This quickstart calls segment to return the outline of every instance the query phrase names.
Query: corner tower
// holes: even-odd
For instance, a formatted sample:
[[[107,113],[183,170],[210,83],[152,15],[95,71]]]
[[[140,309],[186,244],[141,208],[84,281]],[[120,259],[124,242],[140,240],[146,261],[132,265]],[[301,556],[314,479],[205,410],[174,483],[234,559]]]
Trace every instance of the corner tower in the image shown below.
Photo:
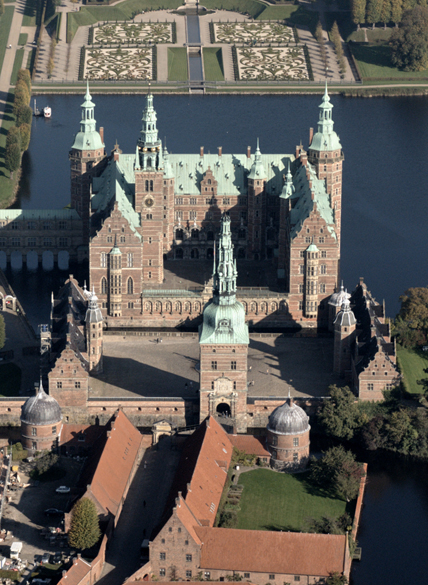
[[[142,126],[137,144],[135,164],[135,210],[140,213],[143,238],[143,281],[146,286],[151,284],[162,283],[163,277],[164,218],[166,214],[164,199],[164,169],[162,143],[158,137],[157,118],[153,105],[153,96],[150,92],[146,97],[146,103],[142,117]]]
[[[92,177],[96,174],[96,167],[105,157],[105,146],[103,140],[103,129],[100,127],[100,134],[96,129],[96,121],[94,117],[94,113],[95,105],[89,92],[89,84],[87,81],[87,89],[83,103],[81,106],[81,113],[80,130],[76,135],[69,154],[71,175],[71,207],[77,210],[83,221],[83,234],[85,245],[89,245],[90,198]]]
[[[89,367],[89,372],[98,374],[102,372],[103,368],[102,352],[103,348],[103,319],[101,311],[98,305],[98,299],[94,291],[90,294],[88,302],[88,308],[86,312],[85,321],[87,348]]]
[[[347,380],[351,380],[352,373],[351,369],[352,353],[352,346],[356,336],[356,319],[351,309],[349,299],[344,297],[341,310],[337,315],[333,325],[334,327],[334,366],[333,371],[341,377],[345,377]]]
[[[339,137],[333,128],[334,124],[332,117],[333,104],[331,104],[326,83],[324,96],[319,108],[319,113],[318,128],[310,142],[308,153],[308,160],[315,168],[318,179],[324,179],[326,186],[326,190],[330,197],[330,203],[334,213],[334,219],[336,226],[337,237],[340,245],[341,223],[342,174],[342,165],[344,158]]]
[[[237,275],[236,262],[233,258],[233,247],[231,237],[230,216],[222,215],[220,233],[214,260],[213,283],[213,297],[206,305],[203,312],[203,322],[199,328],[200,360],[200,422],[210,415],[223,415],[231,418],[237,432],[245,432],[247,427],[246,419],[247,401],[247,359],[249,339],[248,327],[245,323],[245,309],[236,298],[236,285]]]

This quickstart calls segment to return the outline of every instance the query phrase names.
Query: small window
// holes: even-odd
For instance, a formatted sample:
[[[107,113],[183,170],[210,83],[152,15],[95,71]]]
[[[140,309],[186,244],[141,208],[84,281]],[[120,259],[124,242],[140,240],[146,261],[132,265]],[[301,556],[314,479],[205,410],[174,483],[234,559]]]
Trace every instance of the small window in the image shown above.
[[[217,361],[213,361],[212,360],[211,365],[212,370],[217,370]]]
[[[57,382],[56,384],[58,389],[61,389],[62,387],[62,383],[61,381],[57,381]]]
[[[299,575],[295,575],[294,577],[294,581],[296,582],[300,582],[300,577]]]
[[[32,434],[33,436],[37,436],[37,429],[38,428],[34,427],[32,429]]]
[[[178,527],[178,533],[181,533],[181,527]]]
[[[298,455],[297,453],[293,453],[293,462],[296,463],[298,462]]]
[[[163,537],[161,540],[162,545],[163,544],[165,543],[165,539]]]
[[[168,530],[170,532],[172,532],[172,527],[169,527]]]
[[[159,573],[161,577],[162,575],[162,577],[166,575],[166,572],[164,568],[160,568]]]
[[[192,554],[186,554],[186,562],[191,562],[192,560]]]
[[[244,573],[244,578],[249,579],[250,577],[250,573]]]
[[[299,438],[293,438],[293,445],[294,447],[298,447],[299,445]]]
[[[210,579],[210,571],[205,571],[204,574],[204,578],[206,579]]]
[[[52,435],[56,435],[56,426],[52,426]]]
[[[190,579],[192,576],[192,571],[190,570],[186,570],[186,578]]]
[[[236,365],[237,365],[236,361],[231,361],[231,370],[236,370]]]
[[[367,386],[367,390],[369,391],[373,391],[374,389],[374,384],[370,383],[368,383]]]
[[[76,389],[80,389],[81,388],[81,384],[80,381],[76,381],[75,383],[75,387]]]
[[[166,553],[164,552],[160,552],[160,560],[166,560]]]
[[[275,578],[275,574],[270,574],[269,576],[269,580],[274,580]]]
[[[187,545],[189,544],[189,541],[187,540],[185,540],[184,544]]]

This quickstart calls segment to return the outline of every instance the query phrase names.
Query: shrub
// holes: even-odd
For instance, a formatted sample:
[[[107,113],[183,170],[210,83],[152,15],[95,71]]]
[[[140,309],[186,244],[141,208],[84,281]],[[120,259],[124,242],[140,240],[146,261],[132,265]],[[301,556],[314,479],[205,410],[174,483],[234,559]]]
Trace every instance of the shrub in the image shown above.
[[[26,123],[22,123],[19,127],[19,129],[21,136],[21,151],[23,152],[28,149],[30,141],[31,135],[31,125]]]
[[[27,85],[28,91],[31,95],[32,88],[31,83],[31,77],[30,73],[28,69],[21,69],[18,71],[17,78],[17,83],[21,81],[22,81]]]
[[[16,115],[16,126],[18,127],[22,125],[22,124],[26,124],[31,125],[33,112],[32,113],[32,109],[27,105],[24,105],[19,108]]]

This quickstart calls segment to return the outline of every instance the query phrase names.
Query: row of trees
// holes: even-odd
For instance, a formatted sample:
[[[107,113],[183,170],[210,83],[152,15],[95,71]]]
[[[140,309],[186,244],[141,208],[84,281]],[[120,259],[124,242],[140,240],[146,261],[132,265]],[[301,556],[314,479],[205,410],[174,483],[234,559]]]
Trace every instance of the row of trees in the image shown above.
[[[393,333],[399,343],[408,348],[417,346],[426,345],[428,341],[428,287],[409,288],[400,298],[401,304],[401,308],[394,323]],[[428,30],[428,22],[426,25]]]
[[[32,111],[29,105],[31,97],[31,81],[30,72],[26,69],[21,69],[18,73],[13,107],[13,111],[16,120],[15,125],[10,128],[7,135],[6,140],[5,165],[11,174],[11,180],[13,177],[13,173],[20,168],[21,160],[21,156],[24,151],[27,150],[30,142],[31,134]]]
[[[393,391],[386,393],[385,400],[380,403],[355,401],[355,395],[347,388],[338,388],[333,385],[330,389],[330,400],[324,402],[317,419],[317,423],[327,435],[337,440],[353,442],[360,445],[369,450],[383,449],[420,458],[428,458],[428,408],[413,409],[400,404]]]
[[[396,25],[401,22],[402,16],[405,11],[413,9],[417,5],[427,6],[426,0],[351,0],[351,6],[352,20],[358,27],[362,24],[368,23],[374,27],[376,23],[380,22],[386,24],[393,21]]]

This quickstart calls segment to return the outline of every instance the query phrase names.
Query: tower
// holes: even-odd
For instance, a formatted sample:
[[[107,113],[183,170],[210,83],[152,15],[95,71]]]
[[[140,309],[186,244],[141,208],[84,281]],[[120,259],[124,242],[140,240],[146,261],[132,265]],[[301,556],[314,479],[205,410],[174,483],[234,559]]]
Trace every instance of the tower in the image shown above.
[[[325,180],[326,188],[327,192],[330,196],[330,203],[334,213],[337,237],[340,245],[341,221],[342,175],[342,165],[344,158],[341,145],[340,140],[333,128],[334,124],[332,117],[332,112],[333,106],[330,101],[326,81],[324,97],[319,107],[319,113],[318,128],[310,142],[308,153],[308,160],[315,167],[317,178]]]
[[[115,238],[115,243],[108,256],[108,279],[109,285],[108,289],[109,293],[108,304],[108,312],[110,316],[121,317],[122,313],[122,254],[118,246]]]
[[[348,298],[344,298],[341,310],[337,315],[334,324],[334,372],[341,377],[351,378],[351,369],[352,345],[356,336],[356,319],[350,307],[350,303]]]
[[[318,295],[319,251],[316,245],[313,243],[308,246],[305,252],[306,261],[305,270],[304,297],[304,315],[308,318],[317,318],[318,310]]]
[[[265,192],[264,188],[266,177],[266,173],[262,161],[261,152],[259,146],[259,141],[257,138],[257,146],[254,161],[248,176],[248,214],[247,259],[260,260],[264,254],[265,248],[265,240],[264,236],[266,223],[265,196]]]
[[[222,215],[220,233],[214,260],[213,281],[213,297],[206,305],[203,312],[203,322],[199,328],[200,360],[200,421],[211,415],[225,415],[232,418],[238,432],[245,432],[247,427],[246,420],[247,394],[247,359],[249,339],[248,327],[245,323],[245,311],[241,303],[236,298],[236,283],[237,277],[236,262],[233,258],[233,249],[230,226],[232,220],[226,215]]]
[[[142,126],[137,144],[135,167],[135,210],[141,215],[141,225],[143,236],[143,282],[162,283],[163,277],[164,221],[167,215],[164,203],[164,169],[162,143],[158,137],[157,118],[153,105],[153,95],[149,92],[146,98],[146,105],[143,111]]]
[[[85,322],[87,349],[89,364],[89,372],[98,374],[102,372],[103,368],[102,352],[103,348],[103,319],[101,311],[98,305],[98,299],[94,291],[90,294],[88,302],[88,307],[85,318]]]
[[[94,117],[94,113],[95,105],[92,100],[89,90],[89,82],[87,82],[87,89],[83,103],[81,106],[81,113],[80,130],[76,135],[69,154],[71,174],[71,207],[77,210],[83,221],[83,235],[85,246],[89,244],[90,199],[91,193],[91,182],[92,178],[98,169],[96,168],[100,161],[104,159],[105,155],[103,137],[103,129],[100,127],[100,134],[96,129],[96,121]]]

